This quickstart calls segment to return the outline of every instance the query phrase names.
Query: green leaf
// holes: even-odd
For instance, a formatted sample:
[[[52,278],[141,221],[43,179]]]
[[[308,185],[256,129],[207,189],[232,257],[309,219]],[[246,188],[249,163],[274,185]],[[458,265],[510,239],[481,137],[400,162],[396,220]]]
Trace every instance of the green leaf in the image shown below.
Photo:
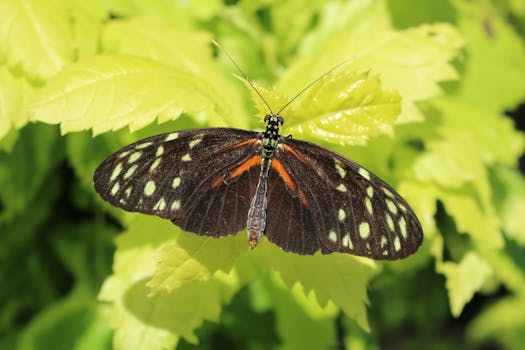
[[[407,28],[417,26],[426,23],[456,23],[456,12],[449,0],[427,0],[423,2],[418,0],[387,0],[388,8],[391,15],[393,24],[398,28]],[[410,12],[406,10],[410,8]]]
[[[447,262],[440,263],[436,266],[437,270],[445,275],[447,279],[446,285],[448,290],[452,313],[456,318],[460,315],[463,308],[472,298],[475,292],[479,290],[487,279],[492,273],[491,267],[481,258],[475,252],[468,252],[465,256],[459,263]]]
[[[359,33],[359,35],[364,35],[391,30],[390,16],[388,12],[386,1],[382,0],[353,0],[355,1],[337,2],[326,2],[319,12],[319,23],[314,27],[312,31],[301,40],[300,50],[300,56],[307,55],[313,52],[323,52],[326,42],[332,40],[334,34],[345,33]]]
[[[301,44],[305,34],[310,28],[317,15],[326,1],[322,0],[317,0],[313,1],[309,1],[307,6],[301,1],[277,1],[269,3],[269,19],[272,29],[272,38],[275,43],[275,49],[280,57],[290,57],[290,53],[293,53],[297,46]],[[260,13],[268,9],[263,5],[257,9]]]
[[[342,145],[357,144],[364,144],[366,140],[379,134],[391,132],[391,126],[400,112],[400,99],[398,94],[392,91],[385,91],[381,89],[378,78],[365,73],[350,72],[343,74],[330,74],[315,84],[301,96],[296,108],[289,106],[283,114],[286,118],[282,129],[283,133],[301,137],[315,138],[325,141]],[[256,84],[255,86],[275,113],[289,102],[290,99],[275,91]],[[269,113],[268,108],[258,95],[250,86],[252,97],[261,116]]]
[[[486,172],[484,165],[480,160],[479,151],[475,144],[471,143],[469,138],[457,133],[453,133],[449,130],[447,137],[436,142],[430,141],[427,146],[428,150],[420,157],[416,161],[413,166],[414,174],[417,180],[425,182],[433,182],[441,186],[448,188],[459,188],[466,183],[473,182],[477,178],[484,175]]]
[[[496,340],[501,344],[502,348],[509,349],[520,349],[525,342],[525,334],[523,330],[525,327],[525,314],[521,311],[525,309],[525,299],[523,295],[508,296],[498,301],[484,309],[480,315],[470,324],[467,330],[468,339],[469,338],[480,343],[486,343],[490,340]]]
[[[266,268],[270,267],[279,273],[289,289],[297,283],[300,283],[304,289],[304,293],[308,295],[312,290],[321,306],[331,300],[364,329],[369,330],[366,312],[366,305],[368,301],[366,290],[368,282],[378,271],[373,261],[344,254],[335,253],[328,255],[301,256],[284,252],[271,243],[264,241],[258,246],[253,255],[259,266]]]
[[[0,202],[2,209],[0,213],[0,222],[11,219],[15,215],[24,211],[37,199],[37,193],[45,183],[46,178],[50,175],[57,165],[64,158],[58,133],[55,127],[43,125],[28,125],[21,133],[11,153],[0,152]]]
[[[206,82],[217,97],[228,102],[227,106],[231,110],[229,116],[224,116],[232,119],[231,123],[235,122],[237,127],[247,127],[246,116],[242,100],[243,94],[242,85],[231,77],[226,78],[210,54],[211,35],[204,32],[178,30],[163,21],[140,17],[129,20],[112,21],[105,27],[101,40],[101,44],[104,51],[151,59],[169,66],[190,72]]]
[[[336,338],[334,329],[335,317],[338,311],[334,304],[330,302],[324,308],[319,305],[317,301],[314,293],[305,294],[301,284],[296,284],[290,288],[287,287],[278,274],[272,273],[269,277],[265,278],[265,285],[271,298],[276,314],[277,328],[282,344],[278,349],[327,349],[334,345]]]
[[[517,242],[525,248],[525,227],[523,224],[523,219],[525,216],[525,177],[514,169],[499,166],[494,169],[494,185],[495,189],[494,194],[494,199],[495,205],[500,215],[502,221],[502,225],[506,235]]]
[[[224,119],[231,116],[229,106],[212,88],[208,82],[190,73],[148,60],[135,57],[106,54],[87,58],[65,68],[56,78],[52,80],[38,93],[30,107],[31,119],[60,125],[63,133],[91,129],[96,134],[121,128],[128,125],[131,131],[142,128],[157,119],[160,123],[179,117],[182,112],[196,116],[197,120],[214,125],[225,125],[239,120]]]
[[[175,240],[165,244],[159,248],[158,262],[154,276],[147,284],[153,294],[162,291],[170,292],[191,281],[199,281],[204,282],[210,280],[213,275],[218,271],[229,273],[232,269],[236,259],[246,253],[248,247],[245,236],[241,234],[236,235],[219,239],[199,236],[174,228],[178,231]]]
[[[513,121],[501,112],[492,112],[481,106],[466,100],[460,95],[453,95],[432,99],[430,104],[438,109],[440,115],[443,119],[443,125],[437,128],[446,139],[452,138],[450,134],[455,138],[460,138],[464,140],[464,144],[459,146],[458,150],[466,147],[478,161],[486,166],[497,162],[506,164],[513,165],[525,149],[525,135],[515,129]],[[450,158],[458,157],[453,154],[449,154]],[[470,131],[465,134],[465,130]]]
[[[521,79],[525,74],[525,47],[523,43],[523,39],[518,36],[510,24],[496,12],[490,2],[484,2],[480,5],[461,1],[453,1],[460,15],[458,25],[465,38],[470,43],[466,47],[466,55],[468,59],[465,63],[462,82],[457,93],[461,96],[463,100],[468,101],[486,111],[500,112],[507,108],[515,106],[525,98],[525,80]]]
[[[174,346],[180,336],[193,343],[198,341],[193,331],[205,320],[217,321],[222,305],[230,299],[240,286],[234,271],[228,275],[217,271],[207,282],[188,281],[170,293],[159,291],[152,295],[150,289],[146,286],[147,282],[154,274],[161,247],[173,240],[176,230],[170,222],[156,218],[142,216],[132,223],[128,231],[117,238],[117,251],[115,255],[114,272],[106,281],[99,296],[101,300],[113,302],[111,325],[115,330],[114,347],[125,349],[136,347],[152,349],[170,348]]]
[[[107,322],[108,318],[108,308],[97,304],[95,300],[78,293],[75,293],[50,306],[33,319],[29,326],[25,329],[21,336],[19,344],[19,349],[58,349],[56,350],[65,349],[83,350],[94,349],[111,349],[111,344],[112,332]]]
[[[317,50],[304,57],[289,69],[278,84],[279,89],[288,94],[292,94],[299,90],[332,67],[346,59],[352,58],[351,62],[345,63],[345,69],[357,71],[369,71],[380,76],[383,88],[397,90],[402,98],[402,112],[397,122],[404,123],[424,120],[423,116],[415,104],[416,102],[430,98],[442,92],[438,82],[448,80],[454,80],[458,78],[458,74],[449,62],[456,57],[463,43],[459,34],[452,26],[444,24],[437,25],[426,25],[402,31],[377,31],[369,33],[341,32],[336,32]]]
[[[178,28],[190,29],[195,27],[198,23],[198,20],[207,20],[222,9],[222,1],[216,0],[198,0],[189,2],[181,1],[159,0],[153,0],[146,2],[131,0],[106,0],[104,4],[108,12],[117,14],[121,17],[132,17],[143,16],[157,20],[165,21]]]
[[[54,75],[73,59],[72,30],[70,20],[70,7],[67,0],[52,0],[44,2],[37,0],[5,0],[0,3],[0,12],[3,16],[0,26],[0,56],[6,56],[9,67],[20,67],[31,79],[45,80]]]
[[[102,0],[90,1],[74,0],[71,12],[71,14],[73,21],[73,33],[76,51],[78,57],[84,57],[96,54],[99,50],[99,42],[103,24],[108,18],[108,14],[103,7]]]
[[[0,139],[7,135],[7,134],[12,127],[19,129],[23,127],[27,122],[28,116],[24,109],[25,104],[33,93],[33,88],[23,77],[15,75],[6,65],[0,65],[0,81],[2,82],[0,85]]]
[[[378,78],[367,73],[351,73],[331,74],[316,84],[301,97],[302,101],[297,108],[297,112],[287,113],[286,123],[283,128],[283,132],[310,137],[315,137],[333,143],[338,143],[342,145],[365,143],[367,139],[382,133],[390,132],[393,123],[400,112],[400,97],[396,92],[382,90]]]

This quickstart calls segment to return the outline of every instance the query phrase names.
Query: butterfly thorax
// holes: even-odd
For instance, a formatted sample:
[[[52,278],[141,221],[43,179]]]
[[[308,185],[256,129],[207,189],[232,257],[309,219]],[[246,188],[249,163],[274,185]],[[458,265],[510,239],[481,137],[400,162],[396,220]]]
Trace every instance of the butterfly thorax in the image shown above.
[[[280,115],[274,114],[270,114],[265,116],[264,120],[266,124],[266,128],[262,135],[262,153],[261,155],[263,159],[266,158],[272,159],[274,155],[276,149],[278,145],[279,135],[280,137],[279,130],[280,126],[284,123],[284,119]]]

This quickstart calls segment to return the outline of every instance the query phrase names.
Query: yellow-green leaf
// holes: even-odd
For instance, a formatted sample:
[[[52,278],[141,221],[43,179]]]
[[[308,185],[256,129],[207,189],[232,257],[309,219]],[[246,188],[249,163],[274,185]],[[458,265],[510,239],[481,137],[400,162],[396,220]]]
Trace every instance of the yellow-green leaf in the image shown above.
[[[2,53],[7,59],[9,66],[14,67],[20,66],[27,75],[34,79],[45,80],[54,75],[73,59],[73,50],[72,33],[69,2],[65,0],[51,0],[47,1],[33,0],[2,0],[0,4],[0,12],[2,16],[0,23],[0,57]]]
[[[325,42],[322,48],[299,60],[286,73],[278,85],[281,90],[288,94],[298,91],[308,83],[337,64],[348,58],[354,59],[344,65],[346,69],[360,71],[369,71],[380,76],[383,87],[398,91],[402,98],[402,112],[397,122],[404,123],[424,120],[423,116],[415,104],[416,102],[430,98],[442,92],[438,84],[441,81],[458,79],[458,74],[449,62],[458,54],[463,43],[459,34],[452,25],[443,24],[426,25],[401,31],[380,31],[364,34],[357,32],[334,32],[331,38]]]
[[[2,139],[9,131],[12,126],[19,129],[27,123],[28,117],[26,111],[24,111],[24,105],[30,98],[33,93],[33,89],[23,76],[16,76],[5,64],[0,67],[0,139]]]
[[[309,137],[315,137],[333,143],[344,145],[365,143],[368,138],[391,131],[391,127],[400,112],[400,97],[396,92],[382,89],[377,76],[372,76],[365,72],[359,72],[330,74],[315,85],[301,97],[301,102],[297,104],[296,111],[288,114],[283,131],[297,136],[302,135]]]
[[[445,275],[447,279],[446,285],[448,290],[452,313],[456,318],[460,315],[463,308],[472,298],[475,292],[479,291],[483,284],[491,274],[492,270],[488,263],[482,259],[474,252],[468,252],[465,256],[459,263],[448,262],[438,263],[437,270]]]
[[[303,286],[305,294],[314,293],[321,306],[331,300],[364,329],[369,330],[366,311],[368,300],[366,289],[367,283],[378,271],[374,261],[344,254],[335,253],[328,255],[301,256],[284,252],[274,245],[268,242],[262,242],[254,252],[253,256],[261,267],[270,267],[279,272],[286,285],[290,288],[298,282]]]
[[[246,253],[248,246],[245,235],[240,234],[219,239],[199,236],[189,233],[183,232],[179,232],[175,241],[172,241],[160,247],[159,251],[158,262],[154,277],[149,281],[147,285],[153,293],[164,291],[170,292],[191,281],[199,281],[204,282],[209,280],[217,271],[230,272],[237,258]],[[181,230],[173,226],[173,230],[179,231]]]
[[[128,126],[133,131],[148,125],[156,119],[161,122],[176,118],[184,112],[194,116],[202,123],[206,122],[212,125],[225,125],[236,121],[222,118],[229,115],[229,105],[215,93],[208,82],[188,72],[148,60],[135,57],[106,54],[87,58],[69,66],[39,91],[29,108],[33,120],[56,124],[60,122],[62,133],[91,129],[96,134]]]

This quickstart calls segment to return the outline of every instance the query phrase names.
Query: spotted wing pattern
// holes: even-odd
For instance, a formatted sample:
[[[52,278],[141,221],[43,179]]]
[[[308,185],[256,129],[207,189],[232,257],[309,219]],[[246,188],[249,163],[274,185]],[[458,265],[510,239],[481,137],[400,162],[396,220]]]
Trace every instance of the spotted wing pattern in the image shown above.
[[[97,169],[94,175],[95,188],[102,198],[115,206],[131,211],[154,215],[172,220],[175,224],[188,231],[203,235],[216,237],[234,234],[245,229],[248,210],[257,184],[259,172],[257,162],[260,157],[260,146],[259,133],[237,129],[221,128],[208,128],[175,132],[146,138],[123,148],[105,160]]]
[[[405,200],[391,187],[379,178],[356,163],[334,152],[314,144],[289,138],[281,138],[274,161],[280,162],[289,176],[288,181],[282,170],[272,168],[275,180],[274,191],[269,193],[268,202],[267,237],[285,250],[301,254],[309,254],[321,248],[324,253],[341,252],[378,259],[393,260],[403,258],[415,252],[421,244],[423,238],[421,226],[416,216]]]

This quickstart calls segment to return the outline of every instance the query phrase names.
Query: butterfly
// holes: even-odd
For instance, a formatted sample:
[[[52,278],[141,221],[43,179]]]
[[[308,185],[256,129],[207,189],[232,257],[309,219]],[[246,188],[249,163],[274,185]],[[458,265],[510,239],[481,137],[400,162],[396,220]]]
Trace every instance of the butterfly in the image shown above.
[[[154,215],[170,220],[182,229],[200,235],[216,238],[236,234],[246,228],[249,248],[255,248],[263,236],[285,251],[309,256],[319,250],[323,253],[341,252],[377,259],[393,260],[408,257],[422,245],[423,233],[417,217],[406,201],[390,186],[367,169],[339,154],[321,146],[279,134],[285,119],[279,114],[292,100],[274,114],[264,100],[271,112],[264,119],[266,126],[263,132],[251,131],[232,128],[207,128],[179,131],[150,137],[126,146],[103,161],[94,173],[94,186],[99,195],[110,204],[128,211]],[[337,66],[311,83],[307,88],[332,71]],[[259,93],[234,62],[245,79]]]

